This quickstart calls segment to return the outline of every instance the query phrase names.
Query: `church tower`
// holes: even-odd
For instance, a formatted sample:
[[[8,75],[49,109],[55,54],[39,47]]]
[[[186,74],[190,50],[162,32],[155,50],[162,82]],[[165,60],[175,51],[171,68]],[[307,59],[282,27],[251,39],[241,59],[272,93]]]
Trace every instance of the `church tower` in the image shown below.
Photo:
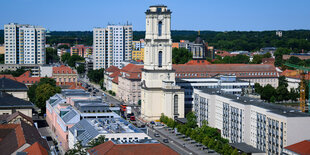
[[[144,64],[144,68],[142,72],[141,95],[142,100],[141,111],[142,118],[149,121],[159,119],[162,113],[171,118],[184,117],[184,91],[180,87],[175,85],[175,72],[172,67],[172,52],[171,27],[171,11],[165,6],[160,5],[158,6],[151,6],[146,12],[146,24],[145,45]]]

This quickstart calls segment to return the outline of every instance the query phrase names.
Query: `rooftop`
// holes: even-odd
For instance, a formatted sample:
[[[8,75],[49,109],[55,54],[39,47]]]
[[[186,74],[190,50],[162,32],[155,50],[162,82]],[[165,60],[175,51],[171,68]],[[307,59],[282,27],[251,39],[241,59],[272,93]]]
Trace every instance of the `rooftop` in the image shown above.
[[[27,91],[28,89],[25,84],[19,82],[11,79],[5,78],[7,77],[2,77],[0,80],[0,90],[10,90]]]
[[[303,113],[295,109],[271,103],[267,103],[262,101],[262,100],[257,99],[244,96],[238,96],[233,94],[225,93],[215,88],[205,88],[201,89],[198,89],[205,93],[210,94],[214,94],[230,99],[235,102],[245,105],[250,105],[262,108],[267,110],[272,113],[273,113],[286,117],[310,117],[310,114],[307,113]]]
[[[265,152],[253,147],[254,146],[249,145],[245,143],[230,143],[231,146],[247,154],[260,153],[265,153]]]
[[[11,108],[12,107],[23,107],[32,108],[34,105],[29,101],[28,101],[21,99],[18,98],[13,96],[10,94],[4,92],[0,92],[0,107],[7,107]]]
[[[76,72],[71,69],[71,68],[67,66],[62,65],[58,67],[53,67],[53,73],[56,74],[76,74]]]
[[[298,143],[291,145],[285,147],[285,149],[286,149],[295,153],[302,155],[309,155],[310,153],[310,140],[306,140],[302,141]]]
[[[175,155],[179,154],[170,148],[160,143],[154,143],[144,144],[146,143],[138,144],[118,144],[111,141],[109,141],[95,147],[88,150],[88,153],[91,155],[98,155],[96,154],[107,155],[123,154],[132,155],[161,155],[159,154],[168,155]]]
[[[78,139],[76,140],[82,141],[82,145],[86,145],[87,143],[98,135],[101,134],[115,134],[136,133],[143,133],[143,131],[142,131],[131,124],[125,120],[121,118],[95,118],[91,119],[84,119],[80,121],[68,130]],[[74,134],[76,133],[77,135]]]

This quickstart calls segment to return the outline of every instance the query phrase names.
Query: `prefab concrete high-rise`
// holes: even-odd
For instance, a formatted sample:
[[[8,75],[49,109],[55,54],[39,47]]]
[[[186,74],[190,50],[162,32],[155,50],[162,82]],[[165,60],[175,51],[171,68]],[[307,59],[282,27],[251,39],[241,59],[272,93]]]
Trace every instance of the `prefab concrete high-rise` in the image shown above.
[[[46,33],[46,29],[38,26],[28,25],[22,25],[14,23],[12,23],[4,25],[5,58],[5,64],[45,64],[46,62],[46,58],[45,45],[46,41],[45,37]]]
[[[93,31],[93,58],[94,62],[93,68],[96,69],[107,68],[113,65],[114,66],[121,67],[121,62],[123,61],[127,61],[131,60],[132,41],[133,39],[132,25],[108,25],[107,28],[94,28]]]

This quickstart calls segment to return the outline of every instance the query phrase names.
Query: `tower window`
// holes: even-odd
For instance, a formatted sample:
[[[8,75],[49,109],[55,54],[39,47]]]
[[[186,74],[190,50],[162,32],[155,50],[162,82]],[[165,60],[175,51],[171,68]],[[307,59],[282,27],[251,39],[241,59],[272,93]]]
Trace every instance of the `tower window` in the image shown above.
[[[162,51],[159,51],[158,56],[158,67],[162,67]]]
[[[161,20],[158,24],[158,36],[161,36],[162,34],[162,24]]]
[[[178,95],[174,95],[174,115],[178,115]]]

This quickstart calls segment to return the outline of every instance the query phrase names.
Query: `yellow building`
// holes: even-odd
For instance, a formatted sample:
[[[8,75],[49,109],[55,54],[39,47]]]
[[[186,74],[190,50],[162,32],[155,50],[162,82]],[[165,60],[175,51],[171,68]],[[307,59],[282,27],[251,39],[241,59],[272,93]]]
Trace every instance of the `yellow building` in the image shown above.
[[[5,51],[4,46],[0,46],[0,54],[5,54]]]
[[[144,62],[144,48],[139,49],[141,50],[133,50],[132,53],[132,59],[135,60],[143,60]]]

